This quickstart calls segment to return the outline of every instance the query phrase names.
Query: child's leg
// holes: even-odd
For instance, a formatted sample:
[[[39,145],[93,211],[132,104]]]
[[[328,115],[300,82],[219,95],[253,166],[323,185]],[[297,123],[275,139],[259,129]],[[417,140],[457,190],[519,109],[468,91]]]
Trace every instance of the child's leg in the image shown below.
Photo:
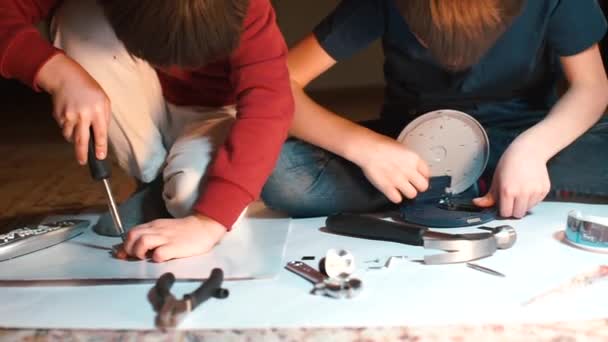
[[[163,141],[162,131],[166,121],[166,107],[156,72],[147,63],[132,57],[116,37],[95,0],[65,0],[57,11],[53,21],[52,34],[54,43],[80,64],[100,85],[109,97],[112,107],[112,121],[109,127],[109,142],[120,165],[131,175],[144,182],[150,182],[158,176],[167,154]]]
[[[301,217],[324,216],[341,212],[369,212],[381,209],[389,205],[389,200],[371,184],[358,166],[332,153],[297,139],[289,139],[284,145],[275,169],[265,185],[262,194],[263,201],[271,208],[282,211],[294,217]]]
[[[230,106],[219,108],[204,108],[180,107],[169,104],[170,120],[170,127],[167,141],[171,148],[167,160],[167,164],[163,171],[164,186],[163,197],[167,210],[175,217],[183,217],[190,214],[193,206],[199,195],[200,186],[208,166],[212,160],[217,149],[225,140],[234,121],[236,110],[234,106]]]

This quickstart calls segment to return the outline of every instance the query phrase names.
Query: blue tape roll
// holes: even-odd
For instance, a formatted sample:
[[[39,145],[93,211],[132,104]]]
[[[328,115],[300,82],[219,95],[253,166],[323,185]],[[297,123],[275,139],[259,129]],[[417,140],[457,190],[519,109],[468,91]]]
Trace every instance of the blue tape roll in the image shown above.
[[[566,239],[572,243],[597,248],[608,248],[608,224],[600,223],[593,219],[597,219],[608,222],[608,218],[602,218],[598,217],[594,218],[583,216],[581,212],[577,210],[573,210],[568,215],[567,223],[565,233]]]

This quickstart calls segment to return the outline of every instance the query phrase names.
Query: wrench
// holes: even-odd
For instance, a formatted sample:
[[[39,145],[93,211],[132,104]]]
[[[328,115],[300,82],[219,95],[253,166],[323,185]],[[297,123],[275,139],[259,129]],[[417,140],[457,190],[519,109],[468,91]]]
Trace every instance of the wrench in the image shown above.
[[[433,249],[447,251],[444,253],[424,256],[424,263],[429,265],[468,262],[493,255],[496,250],[509,248],[516,242],[516,232],[511,226],[502,226],[494,228],[481,227],[489,232],[462,234],[449,234],[430,231],[429,228],[404,222],[396,222],[384,220],[373,216],[350,214],[338,214],[327,217],[325,228],[332,232],[349,236],[402,243],[417,246],[422,246],[426,249]]]

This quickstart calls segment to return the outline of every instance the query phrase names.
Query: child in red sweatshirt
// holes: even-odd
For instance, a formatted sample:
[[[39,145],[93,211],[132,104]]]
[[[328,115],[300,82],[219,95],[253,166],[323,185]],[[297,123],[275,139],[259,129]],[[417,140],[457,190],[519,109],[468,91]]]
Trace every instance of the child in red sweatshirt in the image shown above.
[[[137,0],[5,0],[0,3],[0,76],[21,80],[36,90],[51,93],[54,104],[54,116],[66,139],[74,144],[77,160],[85,165],[90,127],[94,132],[96,156],[101,159],[106,158],[108,141],[122,167],[143,183],[149,183],[162,176],[162,197],[167,210],[173,218],[142,222],[128,232],[123,254],[143,259],[150,251],[157,262],[200,254],[210,250],[232,226],[248,204],[258,198],[262,187],[274,166],[291,121],[293,105],[286,63],[286,47],[269,0],[183,0],[161,1]],[[141,218],[141,211],[150,205],[141,199],[135,204],[127,202],[120,207],[121,214]],[[52,45],[39,34],[34,24],[51,17]],[[97,224],[96,231],[109,231]]]

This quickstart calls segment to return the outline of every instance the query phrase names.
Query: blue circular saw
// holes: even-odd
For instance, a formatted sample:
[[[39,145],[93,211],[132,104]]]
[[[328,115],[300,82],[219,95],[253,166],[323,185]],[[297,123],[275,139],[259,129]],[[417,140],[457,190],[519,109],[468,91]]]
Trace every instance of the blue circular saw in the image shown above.
[[[481,124],[468,114],[454,110],[438,110],[420,116],[407,125],[398,137],[398,141],[419,155],[428,164],[431,175],[429,189],[412,200],[404,201],[400,209],[401,220],[429,227],[447,228],[479,225],[496,219],[497,213],[495,208],[479,208],[472,203],[473,196],[477,196],[475,189],[476,183],[486,167],[489,157],[489,139]]]

